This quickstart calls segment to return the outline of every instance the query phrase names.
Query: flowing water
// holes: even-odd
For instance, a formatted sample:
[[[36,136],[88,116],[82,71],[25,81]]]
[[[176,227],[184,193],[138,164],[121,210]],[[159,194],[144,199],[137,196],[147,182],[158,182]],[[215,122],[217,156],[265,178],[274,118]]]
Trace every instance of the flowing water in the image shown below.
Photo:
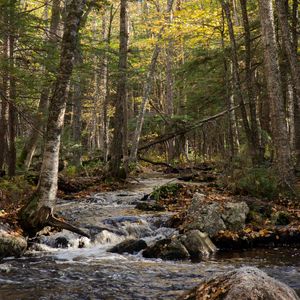
[[[255,266],[265,271],[271,276],[284,282],[296,290],[300,295],[300,253],[298,249],[290,248],[249,250],[247,251],[219,253],[199,263],[193,263],[186,261],[173,262],[156,259],[144,259],[140,253],[136,255],[122,255],[106,252],[112,246],[129,237],[142,238],[149,243],[154,240],[174,234],[174,229],[164,227],[164,223],[170,216],[166,213],[143,213],[134,209],[134,204],[146,194],[151,192],[152,188],[167,183],[169,179],[145,179],[140,184],[130,190],[100,193],[84,199],[71,201],[59,201],[57,211],[73,223],[90,232],[93,239],[81,238],[74,234],[64,231],[48,236],[41,236],[38,243],[34,244],[25,256],[19,259],[9,258],[5,260],[0,273],[0,300],[69,299],[174,299],[183,292],[197,285],[201,278],[224,271],[247,265]],[[53,248],[58,244],[63,247],[68,243],[68,248]]]

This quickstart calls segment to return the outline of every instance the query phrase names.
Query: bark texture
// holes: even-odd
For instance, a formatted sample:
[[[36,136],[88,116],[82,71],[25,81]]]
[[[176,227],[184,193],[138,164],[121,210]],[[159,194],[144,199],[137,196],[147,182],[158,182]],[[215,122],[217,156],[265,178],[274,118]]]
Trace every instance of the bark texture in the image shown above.
[[[295,148],[296,166],[296,170],[300,172],[300,72],[298,64],[297,51],[293,45],[293,41],[297,44],[297,38],[293,37],[293,32],[289,29],[288,14],[285,4],[285,1],[279,0],[275,1],[278,14],[278,18],[280,26],[282,38],[288,62],[291,75],[293,88],[295,92],[293,95],[294,97],[294,117],[295,139]]]
[[[128,5],[127,0],[121,0],[120,15],[120,35],[119,58],[119,77],[118,82],[116,99],[115,106],[114,129],[114,133],[111,148],[111,160],[109,166],[109,172],[112,177],[117,178],[126,178],[127,174],[125,166],[126,162],[127,150],[127,122],[126,118],[127,114],[127,68],[128,46]],[[122,167],[122,161],[124,165]]]
[[[262,39],[264,47],[264,62],[267,82],[267,86],[270,104],[270,116],[272,128],[272,132],[275,154],[275,159],[274,166],[283,183],[290,183],[293,179],[293,170],[291,160],[291,151],[290,151],[288,134],[284,108],[283,94],[280,83],[281,82],[278,58],[278,51],[276,41],[274,20],[273,11],[273,5],[271,0],[266,0],[264,1],[259,1],[260,22],[261,24]]]

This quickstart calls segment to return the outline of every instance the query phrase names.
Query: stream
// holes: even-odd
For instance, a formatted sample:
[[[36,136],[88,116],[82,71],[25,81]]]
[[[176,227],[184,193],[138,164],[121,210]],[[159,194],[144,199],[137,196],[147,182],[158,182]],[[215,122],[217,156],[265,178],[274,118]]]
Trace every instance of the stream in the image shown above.
[[[57,299],[61,300],[82,299],[92,300],[97,299],[174,299],[185,291],[195,286],[203,277],[244,266],[255,266],[263,270],[271,276],[291,286],[300,296],[300,250],[295,248],[255,249],[246,251],[217,253],[213,256],[198,263],[192,263],[188,261],[163,261],[159,259],[144,259],[140,253],[136,255],[122,255],[106,252],[109,248],[130,237],[135,238],[142,238],[148,243],[174,234],[174,229],[164,227],[164,222],[169,218],[170,214],[165,212],[144,212],[134,209],[136,202],[146,194],[151,192],[153,188],[167,183],[171,179],[161,178],[142,179],[140,183],[127,190],[99,193],[83,199],[69,200],[59,200],[56,209],[59,214],[72,223],[90,232],[93,239],[81,238],[75,234],[64,231],[48,236],[41,236],[38,242],[32,245],[23,258],[6,258],[3,263],[8,268],[7,272],[0,272],[0,300],[8,300]],[[55,248],[58,244],[62,248]]]

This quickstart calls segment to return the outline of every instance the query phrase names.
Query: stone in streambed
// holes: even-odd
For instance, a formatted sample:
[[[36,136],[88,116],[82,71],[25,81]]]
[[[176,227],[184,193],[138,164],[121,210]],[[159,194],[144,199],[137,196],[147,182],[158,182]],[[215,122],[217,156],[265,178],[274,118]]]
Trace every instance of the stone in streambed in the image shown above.
[[[249,209],[248,205],[244,202],[229,202],[224,205],[223,212],[221,216],[226,226],[226,229],[233,231],[237,231],[242,229],[244,228],[247,215],[249,213]]]
[[[183,225],[184,231],[187,231],[196,229],[209,234],[209,236],[213,236],[222,230],[232,230],[236,231],[240,230],[244,228],[247,215],[249,211],[249,208],[245,202],[229,202],[222,205],[220,203],[207,201],[205,195],[199,193],[195,193],[192,200],[191,204],[187,211],[187,217]]]
[[[223,300],[239,300],[243,299],[252,300],[299,300],[299,298],[296,294],[295,291],[283,283],[272,278],[262,271],[256,268],[250,267],[244,267],[237,270],[228,272],[202,280],[198,286],[187,293],[178,298],[178,300],[200,300],[204,299]]]
[[[114,253],[120,253],[118,254],[127,253],[132,254],[137,253],[147,247],[147,243],[144,240],[140,239],[141,240],[128,239],[116,245],[109,250],[107,251]]]
[[[198,230],[192,230],[183,235],[179,238],[188,251],[192,259],[198,259],[204,256],[208,256],[213,253],[217,251],[217,249],[208,236],[208,234],[201,232]]]
[[[138,202],[135,207],[137,209],[145,211],[165,211],[165,207],[155,202],[150,201],[152,202],[150,202]]]
[[[190,256],[187,250],[178,238],[173,239],[167,238],[169,239],[163,239],[158,241],[153,245],[146,248],[142,253],[145,258],[159,258],[167,260],[177,260],[188,259]]]
[[[19,257],[24,253],[27,248],[27,242],[25,238],[24,237],[12,235],[5,232],[0,232],[0,259],[6,257],[12,256]]]
[[[2,263],[4,264],[0,264],[0,273],[7,273],[11,272],[12,268],[12,265],[11,265],[7,263]]]
[[[69,242],[67,238],[63,237],[58,237],[55,239],[54,246],[56,248],[68,248],[69,244]]]

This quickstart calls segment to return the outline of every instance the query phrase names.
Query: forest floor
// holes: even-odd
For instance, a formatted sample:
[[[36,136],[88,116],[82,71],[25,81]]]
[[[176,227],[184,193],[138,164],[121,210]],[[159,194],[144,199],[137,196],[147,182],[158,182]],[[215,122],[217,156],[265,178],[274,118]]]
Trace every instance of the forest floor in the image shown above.
[[[170,183],[157,190],[154,190],[150,197],[156,201],[158,209],[170,211],[175,213],[169,222],[170,227],[175,227],[181,230],[186,218],[187,210],[195,193],[199,192],[205,195],[205,203],[217,203],[223,205],[229,202],[246,202],[250,210],[247,217],[245,226],[242,230],[236,231],[223,230],[218,233],[213,239],[220,248],[234,248],[239,249],[244,248],[266,246],[274,247],[287,244],[300,245],[300,201],[284,196],[271,199],[265,199],[253,197],[246,194],[235,193],[224,187],[221,180],[222,172],[216,170],[214,165],[202,164],[196,167],[178,169],[174,174],[174,170],[156,169],[156,176],[162,176],[170,178]],[[13,230],[23,234],[18,224],[18,212],[28,197],[34,192],[36,180],[26,178],[22,176],[11,181],[4,179],[0,179],[0,223],[10,225]],[[59,188],[58,197],[66,200],[71,199],[81,199],[94,193],[124,189],[138,183],[137,179],[122,183],[112,182],[107,182],[103,176],[90,176],[68,177],[61,175],[59,181]],[[142,175],[147,177],[147,173]]]

